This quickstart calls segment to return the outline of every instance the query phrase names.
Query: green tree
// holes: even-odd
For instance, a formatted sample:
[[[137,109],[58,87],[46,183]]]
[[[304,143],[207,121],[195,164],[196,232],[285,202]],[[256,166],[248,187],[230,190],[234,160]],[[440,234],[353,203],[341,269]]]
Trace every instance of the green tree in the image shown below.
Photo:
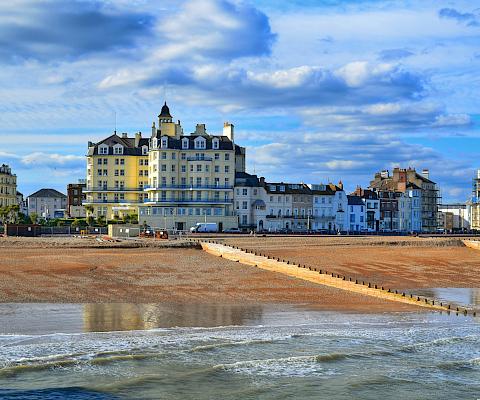
[[[101,227],[105,226],[106,224],[106,220],[105,216],[101,215],[97,218],[97,224]]]
[[[38,222],[38,214],[35,212],[31,212],[29,216],[32,223],[33,224],[37,224]]]

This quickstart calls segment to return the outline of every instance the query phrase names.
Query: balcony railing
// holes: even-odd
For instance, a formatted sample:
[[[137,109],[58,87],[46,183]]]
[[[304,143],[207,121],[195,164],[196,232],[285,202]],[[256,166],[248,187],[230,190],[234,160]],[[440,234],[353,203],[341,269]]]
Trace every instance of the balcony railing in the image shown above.
[[[84,192],[140,192],[144,190],[142,187],[136,187],[132,188],[128,187],[115,187],[95,186],[93,187],[88,187],[84,189]]]
[[[183,204],[190,203],[200,203],[223,204],[232,204],[234,200],[226,199],[188,199],[168,198],[164,198],[162,199],[157,199],[159,200],[151,199],[147,199],[146,198],[145,203],[179,203]]]
[[[164,184],[166,185],[148,186],[149,185],[144,186],[144,190],[163,190],[167,189],[190,190],[204,190],[208,189],[225,190],[233,190],[233,185],[180,185],[182,184],[176,185],[172,185]]]
[[[187,161],[211,161],[214,159],[211,157],[197,157],[193,156],[195,157],[186,157]]]
[[[126,200],[106,199],[97,199],[95,200],[85,200],[83,201],[83,205],[94,204],[143,204],[144,202],[145,201],[135,200]]]

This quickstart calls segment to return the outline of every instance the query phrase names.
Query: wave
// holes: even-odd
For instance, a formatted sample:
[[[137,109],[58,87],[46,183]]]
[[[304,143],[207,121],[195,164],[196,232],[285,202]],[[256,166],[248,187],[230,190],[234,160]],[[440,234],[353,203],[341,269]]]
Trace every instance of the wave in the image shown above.
[[[464,360],[459,360],[442,363],[438,364],[437,367],[441,369],[448,370],[472,369],[477,369],[480,365],[480,358],[472,358],[474,359]]]
[[[424,348],[436,346],[442,346],[452,344],[470,342],[475,342],[480,340],[480,335],[468,335],[466,336],[455,336],[435,339],[427,342],[421,342],[403,346],[398,349],[398,351],[407,353],[411,352],[415,352]]]
[[[231,342],[226,342],[214,344],[204,345],[200,345],[195,347],[190,350],[191,352],[195,352],[215,350],[219,348],[231,347],[251,345],[260,344],[266,344],[273,343],[273,340],[245,340],[241,341]]]
[[[77,360],[58,360],[60,361],[51,362],[36,364],[25,364],[8,366],[0,369],[0,376],[9,377],[24,373],[35,371],[51,369],[66,367],[71,366],[77,363]]]

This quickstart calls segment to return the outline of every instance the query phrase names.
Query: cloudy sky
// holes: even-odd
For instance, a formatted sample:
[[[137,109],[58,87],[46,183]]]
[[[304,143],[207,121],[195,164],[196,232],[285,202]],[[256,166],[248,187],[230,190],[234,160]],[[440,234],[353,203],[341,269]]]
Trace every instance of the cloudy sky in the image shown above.
[[[480,8],[473,1],[281,0],[238,1],[232,0],[159,1],[137,0],[95,1],[91,0],[11,0],[0,3],[0,161],[11,164],[18,176],[19,188],[26,195],[44,186],[65,191],[65,185],[84,177],[87,142],[100,140],[113,132],[116,119],[119,132],[148,132],[166,97],[175,119],[180,119],[186,132],[192,132],[196,123],[206,123],[209,133],[220,133],[225,120],[236,124],[236,142],[247,147],[248,171],[267,176],[267,180],[300,181],[316,183],[342,180],[351,191],[358,184],[366,186],[376,170],[404,167],[430,168],[431,178],[440,184],[444,201],[464,201],[469,195],[472,174],[480,165],[480,73]]]

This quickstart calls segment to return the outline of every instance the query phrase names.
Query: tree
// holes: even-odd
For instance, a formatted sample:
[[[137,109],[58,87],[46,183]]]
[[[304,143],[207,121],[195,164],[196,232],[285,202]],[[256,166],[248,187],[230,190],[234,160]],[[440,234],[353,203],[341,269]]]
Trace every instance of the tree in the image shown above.
[[[31,212],[29,216],[32,223],[33,224],[37,224],[38,222],[38,214],[35,212]]]
[[[75,227],[75,228],[80,226],[80,224],[81,224],[79,219],[77,218],[75,218],[73,222],[72,220],[71,227]]]
[[[85,206],[86,214],[87,217],[92,215],[94,211],[94,207],[91,205],[87,205]]]
[[[101,215],[97,218],[97,224],[102,227],[106,225],[106,220],[105,216]]]
[[[94,224],[95,220],[93,216],[92,215],[88,215],[86,218],[86,222],[88,226],[92,226]]]

